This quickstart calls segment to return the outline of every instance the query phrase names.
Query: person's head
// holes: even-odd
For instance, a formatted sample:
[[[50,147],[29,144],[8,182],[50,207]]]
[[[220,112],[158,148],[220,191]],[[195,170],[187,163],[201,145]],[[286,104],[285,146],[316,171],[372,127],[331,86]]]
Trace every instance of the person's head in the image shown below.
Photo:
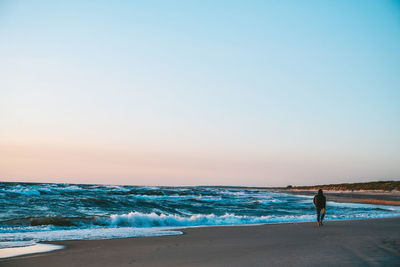
[[[323,195],[323,190],[321,189],[318,190],[318,195]]]

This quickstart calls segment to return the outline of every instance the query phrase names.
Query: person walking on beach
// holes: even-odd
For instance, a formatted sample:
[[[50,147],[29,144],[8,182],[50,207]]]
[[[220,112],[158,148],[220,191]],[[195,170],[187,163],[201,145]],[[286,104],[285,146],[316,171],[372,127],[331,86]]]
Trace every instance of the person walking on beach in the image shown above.
[[[326,197],[323,194],[323,193],[322,189],[319,189],[317,195],[315,195],[313,201],[316,208],[317,214],[317,222],[318,226],[322,226],[323,224],[322,222],[324,218],[325,214],[326,201]]]

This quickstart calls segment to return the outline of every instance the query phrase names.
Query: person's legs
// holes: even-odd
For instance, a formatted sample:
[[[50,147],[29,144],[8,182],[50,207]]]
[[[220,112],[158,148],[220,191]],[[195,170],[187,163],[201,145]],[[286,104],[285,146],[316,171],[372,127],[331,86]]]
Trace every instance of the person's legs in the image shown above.
[[[318,209],[316,209],[317,213],[317,219],[318,227],[320,225],[320,221],[321,209],[316,208]]]
[[[324,218],[325,214],[325,208],[324,208],[322,209],[321,210],[321,214],[322,212],[321,219],[321,224],[322,226],[322,222]]]

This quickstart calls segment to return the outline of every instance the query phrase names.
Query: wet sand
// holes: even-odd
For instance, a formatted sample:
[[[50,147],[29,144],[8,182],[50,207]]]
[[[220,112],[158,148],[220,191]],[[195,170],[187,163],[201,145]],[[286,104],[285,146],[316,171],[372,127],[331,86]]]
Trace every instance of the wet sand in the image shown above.
[[[28,255],[0,260],[0,266],[145,266],[320,266],[367,266],[371,265],[386,266],[400,266],[400,218],[326,222],[324,226],[318,228],[315,223],[299,223],[225,227],[211,227],[183,229],[184,235],[157,237],[117,239],[110,240],[50,242],[66,246],[66,249],[45,253]]]

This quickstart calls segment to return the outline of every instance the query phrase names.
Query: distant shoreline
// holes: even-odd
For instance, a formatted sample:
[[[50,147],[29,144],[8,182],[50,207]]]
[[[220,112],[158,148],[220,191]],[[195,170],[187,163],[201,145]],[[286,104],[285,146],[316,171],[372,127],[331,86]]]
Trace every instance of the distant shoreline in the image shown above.
[[[330,191],[324,190],[324,194],[326,195],[328,201],[331,201],[343,203],[353,203],[368,204],[381,205],[400,206],[400,192],[398,191],[387,192],[371,191]],[[302,189],[286,189],[284,190],[275,190],[280,192],[285,193],[297,195],[306,195],[310,196],[315,195],[318,189],[300,190]]]

